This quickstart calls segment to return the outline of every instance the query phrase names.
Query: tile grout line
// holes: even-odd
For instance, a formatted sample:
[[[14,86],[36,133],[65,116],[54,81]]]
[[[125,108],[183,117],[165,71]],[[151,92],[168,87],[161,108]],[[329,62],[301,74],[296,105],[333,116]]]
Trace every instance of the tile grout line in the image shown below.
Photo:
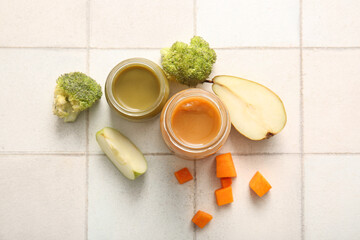
[[[315,50],[360,50],[360,46],[337,46],[330,47],[332,46],[309,46],[305,47],[301,45],[302,46],[296,47],[298,46],[243,46],[223,47],[214,47],[215,50],[240,50],[244,49],[255,50],[279,50],[294,49],[294,50],[298,49]]]
[[[193,190],[194,188],[193,199],[194,197],[193,202],[193,207],[194,205],[193,211],[193,215],[195,215],[197,211],[197,201],[196,197],[197,189],[197,178],[196,169],[197,167],[196,160],[192,160],[194,161],[194,186]],[[193,224],[193,240],[196,240],[197,239],[196,232],[196,226],[197,225]]]
[[[86,183],[85,181],[86,187],[86,204],[85,210],[86,208],[85,217],[85,240],[89,239],[88,238],[88,210],[89,202],[88,198],[89,188],[89,155],[90,157],[89,150],[89,110],[87,110],[86,113],[86,150],[85,154],[86,162]]]
[[[194,30],[193,35],[196,36],[197,32],[197,11],[196,13],[197,8],[196,10],[197,4],[197,0],[193,0],[193,32]]]
[[[300,61],[300,105],[300,140],[300,144],[301,160],[300,158],[301,164],[301,240],[305,240],[305,215],[304,217],[305,211],[304,213],[305,207],[305,197],[304,199],[305,191],[305,183],[304,176],[305,178],[304,161],[304,101],[303,90],[304,86],[303,81],[303,0],[299,0],[299,31]]]
[[[49,156],[85,156],[86,154],[90,156],[93,156],[106,155],[102,153],[80,152],[28,152],[24,151],[22,152],[16,151],[14,152],[0,152],[0,156],[8,156],[13,155],[24,156],[28,155]],[[360,152],[323,152],[313,153],[310,152],[306,153],[232,153],[233,156],[263,156],[270,155],[268,156],[281,155],[305,155],[303,156],[310,155],[360,155]],[[174,156],[174,154],[172,153],[144,153],[145,156]]]
[[[317,46],[319,47],[313,46],[302,47],[304,46],[300,47],[303,49],[310,50],[323,50],[321,49],[326,50],[360,50],[360,47],[358,46],[337,46],[339,47],[324,46],[323,47]]]
[[[0,49],[28,49],[43,50],[47,50],[51,49],[58,50],[85,50],[88,48],[86,47],[65,47],[57,46],[59,47],[53,46],[39,46],[35,47],[21,46],[0,46]]]
[[[85,154],[86,162],[86,199],[85,208],[86,212],[85,213],[85,230],[84,228],[85,233],[84,235],[86,240],[88,239],[88,224],[89,202],[89,120],[90,111],[89,108],[86,112],[86,135],[85,133],[86,139],[86,150]],[[86,71],[89,76],[90,72],[90,0],[87,0],[86,3],[86,38],[87,36],[86,43],[87,44],[86,51]]]
[[[194,181],[193,204],[193,217],[196,213],[197,207],[197,167],[196,160],[192,160],[194,161]],[[193,0],[193,35],[196,36],[197,34],[197,0]],[[197,225],[193,224],[193,240],[196,240],[197,238],[196,226]]]
[[[213,47],[213,49],[218,50],[269,50],[273,50],[290,49],[298,49],[300,48],[296,46],[290,47],[292,46],[232,46],[228,47]]]
[[[305,156],[306,155],[360,155],[360,152],[317,152],[319,153],[313,152],[309,152],[305,153],[304,151],[303,155]]]
[[[15,155],[21,156],[32,155],[37,156],[35,155],[42,156],[84,156],[87,154],[84,152],[47,152],[0,152],[0,156]]]
[[[258,153],[231,153],[232,156],[262,156],[271,155],[269,156],[274,155],[299,155],[302,153],[282,153],[278,152],[280,153],[274,152],[275,153],[267,152],[260,152]]]
[[[342,46],[335,47],[328,46],[326,47],[314,46],[301,47],[293,46],[294,47],[288,46],[233,46],[231,47],[213,47],[213,49],[218,50],[289,50],[293,49],[294,50],[298,49],[315,50],[360,50],[360,46]],[[37,47],[15,46],[0,46],[0,49],[17,49],[50,50],[160,50],[162,47],[89,47],[65,47],[43,46]],[[193,34],[196,34],[195,30]]]

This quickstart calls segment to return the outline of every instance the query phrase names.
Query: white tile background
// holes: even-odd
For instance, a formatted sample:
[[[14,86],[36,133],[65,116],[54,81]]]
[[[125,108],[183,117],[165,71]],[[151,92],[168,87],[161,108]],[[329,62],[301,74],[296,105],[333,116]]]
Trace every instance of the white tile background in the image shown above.
[[[359,221],[360,217],[360,176],[358,172],[360,157],[360,130],[358,126],[360,97],[360,2],[356,0],[278,0],[270,1],[252,0],[224,1],[184,0],[126,1],[104,0],[46,1],[0,0],[0,166],[0,240],[105,239],[297,239],[305,240],[320,239],[360,239]],[[276,92],[284,101],[288,116],[288,124],[282,132],[271,139],[259,142],[250,141],[233,130],[221,152],[233,152],[238,175],[233,185],[235,202],[229,206],[217,207],[212,194],[220,185],[214,175],[214,157],[194,162],[179,159],[171,154],[161,139],[157,118],[143,123],[132,123],[121,119],[109,109],[104,97],[89,111],[81,114],[76,123],[66,124],[51,114],[52,96],[56,78],[63,72],[82,71],[89,74],[103,85],[111,68],[120,61],[132,57],[144,57],[160,63],[159,50],[177,40],[187,41],[195,34],[203,36],[216,50],[218,57],[212,75],[227,74],[239,76],[260,82]],[[102,154],[95,141],[94,133],[105,126],[113,126],[128,136],[145,153],[149,163],[148,173],[134,182],[127,181]],[[257,170],[261,171],[274,188],[260,200],[248,189],[248,182]],[[192,215],[199,209],[213,213],[214,219],[205,229],[196,229],[190,222]],[[182,185],[177,184],[172,172],[186,165],[197,179]],[[172,83],[171,93],[186,88]],[[210,90],[210,86],[205,84],[200,87]]]

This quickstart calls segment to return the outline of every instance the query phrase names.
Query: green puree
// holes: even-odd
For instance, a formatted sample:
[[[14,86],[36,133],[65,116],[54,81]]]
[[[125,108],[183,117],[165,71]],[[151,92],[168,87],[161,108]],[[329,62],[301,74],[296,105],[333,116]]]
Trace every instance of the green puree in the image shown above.
[[[157,99],[160,93],[160,86],[159,81],[155,75],[152,71],[142,66],[130,66],[119,73],[116,77],[113,84],[112,90],[115,98],[117,102],[126,108],[135,110],[142,111],[147,109],[153,105]]]

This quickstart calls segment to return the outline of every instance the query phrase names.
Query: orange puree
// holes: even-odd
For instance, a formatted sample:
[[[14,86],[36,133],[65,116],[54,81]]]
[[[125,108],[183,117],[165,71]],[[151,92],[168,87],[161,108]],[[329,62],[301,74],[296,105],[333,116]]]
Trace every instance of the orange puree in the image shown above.
[[[175,135],[181,140],[187,143],[192,144],[206,144],[215,138],[218,133],[220,129],[221,123],[221,119],[219,111],[213,103],[206,99],[201,97],[191,97],[181,101],[173,111],[171,118],[171,124]]]

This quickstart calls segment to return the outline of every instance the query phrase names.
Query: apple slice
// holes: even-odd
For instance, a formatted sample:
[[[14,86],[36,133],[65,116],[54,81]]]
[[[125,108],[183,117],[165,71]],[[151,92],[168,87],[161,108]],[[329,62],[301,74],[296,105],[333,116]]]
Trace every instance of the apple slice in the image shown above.
[[[147,162],[140,150],[126,137],[116,130],[110,127],[106,127],[96,133],[96,139],[99,145],[103,151],[111,161],[119,170],[124,176],[131,180],[135,179],[146,172],[147,168]]]
[[[287,119],[284,105],[279,97],[269,89],[258,83],[237,77],[221,75],[219,76],[214,76],[212,88],[214,92],[223,102],[226,106],[229,112],[231,121],[234,127],[242,134],[246,137],[253,140],[261,140],[266,139],[280,132],[285,126]]]

